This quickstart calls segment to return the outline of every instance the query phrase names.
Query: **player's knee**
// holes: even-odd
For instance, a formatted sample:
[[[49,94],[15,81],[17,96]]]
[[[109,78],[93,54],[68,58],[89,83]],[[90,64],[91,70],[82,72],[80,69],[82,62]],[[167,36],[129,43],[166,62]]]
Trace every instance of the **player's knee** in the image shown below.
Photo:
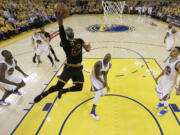
[[[78,83],[77,85],[76,83],[76,87],[77,91],[81,91],[83,88],[83,83]]]
[[[60,81],[59,80],[55,86],[57,90],[59,90],[63,88],[65,84],[66,83],[64,83]]]
[[[98,105],[97,104],[101,96],[101,94],[96,94],[94,98],[93,103],[94,105]]]
[[[81,91],[83,87],[83,83],[75,83],[75,86],[70,88],[70,91]]]
[[[5,93],[7,95],[9,95],[13,93],[12,89],[10,92],[10,90],[6,90]]]
[[[22,88],[23,87],[27,84],[23,81],[21,83]]]

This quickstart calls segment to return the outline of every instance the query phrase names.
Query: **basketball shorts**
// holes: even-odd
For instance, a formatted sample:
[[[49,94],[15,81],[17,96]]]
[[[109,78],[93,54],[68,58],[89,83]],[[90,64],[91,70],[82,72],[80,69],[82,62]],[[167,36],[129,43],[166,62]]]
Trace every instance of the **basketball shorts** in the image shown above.
[[[39,45],[37,49],[36,50],[36,54],[37,56],[41,56],[44,51],[47,56],[51,53],[50,52],[48,46],[49,45]]]
[[[64,82],[62,83],[67,83],[69,79],[72,79],[73,83],[83,83],[84,81],[84,77],[83,73],[82,69],[83,71],[83,66],[77,67],[73,67],[66,65],[65,65],[63,70],[62,72],[58,77],[59,81]]]
[[[97,79],[95,79],[97,78],[93,76],[90,78],[91,82],[91,91],[98,91],[104,89],[104,87],[103,83],[102,83]],[[100,77],[104,82],[104,80],[103,76],[100,76]]]
[[[163,79],[162,78],[156,88],[156,94],[158,95],[159,99],[164,100],[162,99],[166,99],[167,96],[171,89],[172,90],[173,89],[174,91],[175,87],[174,85],[173,87],[173,82],[167,82]]]
[[[5,83],[0,82],[0,89],[3,90],[11,91],[16,88],[16,86],[7,84]],[[21,83],[23,80],[14,74],[11,75],[6,78],[6,79],[12,82],[17,83]]]

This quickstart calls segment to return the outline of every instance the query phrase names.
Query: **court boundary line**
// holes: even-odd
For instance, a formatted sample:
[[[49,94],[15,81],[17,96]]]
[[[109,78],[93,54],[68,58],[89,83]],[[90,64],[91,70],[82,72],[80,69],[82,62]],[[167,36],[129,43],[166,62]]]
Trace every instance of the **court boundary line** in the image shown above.
[[[180,123],[174,111],[175,110],[173,110],[171,105],[169,105],[169,107],[173,114],[179,125],[180,127]]]
[[[115,94],[107,94],[104,96],[117,96],[129,99],[130,100],[135,102],[141,106],[148,112],[149,112],[149,113],[153,118],[158,126],[158,127],[160,131],[161,135],[165,135],[164,134],[158,121],[151,111],[145,106],[143,104],[136,100],[126,96]],[[91,100],[95,97],[91,97],[93,98],[90,98],[82,102],[75,107],[68,115],[64,121],[60,129],[59,134],[60,135],[61,135],[64,127],[66,123],[66,122],[73,112],[79,107],[90,100]]]

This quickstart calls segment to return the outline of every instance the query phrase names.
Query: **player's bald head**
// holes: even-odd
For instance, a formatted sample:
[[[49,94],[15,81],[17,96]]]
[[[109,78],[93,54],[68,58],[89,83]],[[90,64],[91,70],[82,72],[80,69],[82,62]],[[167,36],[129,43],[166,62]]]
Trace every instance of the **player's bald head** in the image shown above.
[[[107,53],[104,58],[104,62],[108,63],[109,61],[110,63],[111,58],[111,54],[109,53]]]
[[[68,37],[68,38],[73,39],[74,37],[74,32],[72,28],[71,27],[67,27],[65,30],[66,34]]]
[[[107,57],[111,58],[111,54],[109,53],[108,53],[104,56]]]
[[[3,50],[1,53],[2,56],[6,59],[12,59],[13,57],[10,51],[6,50]]]

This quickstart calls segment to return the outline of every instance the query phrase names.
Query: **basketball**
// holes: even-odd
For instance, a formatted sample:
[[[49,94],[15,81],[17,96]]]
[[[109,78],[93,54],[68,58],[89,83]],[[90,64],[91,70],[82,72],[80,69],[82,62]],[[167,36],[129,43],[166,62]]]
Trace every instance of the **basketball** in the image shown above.
[[[63,18],[67,18],[69,15],[69,10],[66,4],[60,2],[56,4],[55,3],[54,10],[55,8],[55,12],[60,13]]]

